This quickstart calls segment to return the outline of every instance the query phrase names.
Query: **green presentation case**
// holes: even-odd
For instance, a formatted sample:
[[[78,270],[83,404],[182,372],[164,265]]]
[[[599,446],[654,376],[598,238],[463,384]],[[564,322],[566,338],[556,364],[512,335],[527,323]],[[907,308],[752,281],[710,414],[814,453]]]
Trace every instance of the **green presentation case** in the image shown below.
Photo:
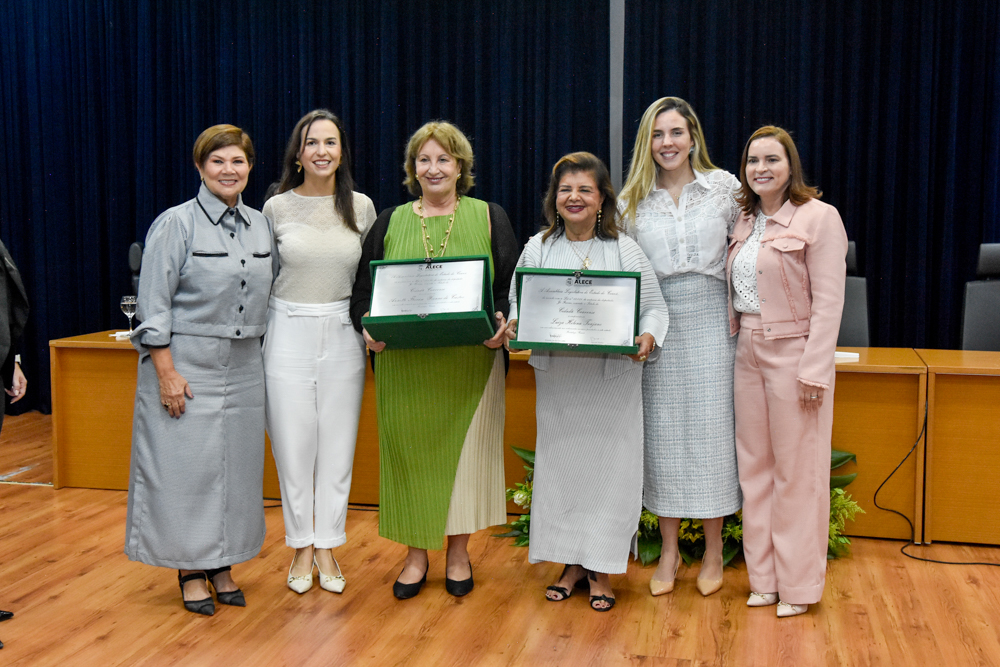
[[[483,272],[482,299],[483,309],[477,311],[383,316],[364,316],[361,323],[374,340],[386,342],[386,349],[403,349],[479,345],[495,335],[494,307],[488,255],[475,255],[443,258],[403,260],[378,260],[370,262],[370,270],[374,289],[376,272],[380,266],[398,264],[448,263],[458,261],[481,260],[485,264]]]
[[[515,270],[518,298],[518,314],[520,319],[521,307],[522,283],[524,275],[535,274],[543,274],[573,277],[620,277],[631,278],[636,281],[634,312],[634,330],[638,336],[639,322],[639,300],[641,284],[641,272],[631,272],[536,268],[520,267]],[[572,344],[530,341],[525,341],[515,337],[510,343],[511,349],[539,349],[618,354],[635,354],[639,349],[638,345],[623,346],[607,345]]]

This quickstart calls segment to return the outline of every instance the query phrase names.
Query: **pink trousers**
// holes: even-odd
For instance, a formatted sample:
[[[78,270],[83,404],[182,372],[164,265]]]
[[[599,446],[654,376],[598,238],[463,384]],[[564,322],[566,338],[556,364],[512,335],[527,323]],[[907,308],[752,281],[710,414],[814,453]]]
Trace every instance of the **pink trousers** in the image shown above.
[[[807,412],[800,406],[797,367],[808,338],[804,337],[764,340],[759,316],[743,315],[736,355],[734,400],[737,456],[743,497],[743,545],[751,590],[762,593],[778,593],[781,600],[790,604],[813,604],[820,601],[824,589],[829,518],[829,484],[834,385],[832,377],[818,412]]]

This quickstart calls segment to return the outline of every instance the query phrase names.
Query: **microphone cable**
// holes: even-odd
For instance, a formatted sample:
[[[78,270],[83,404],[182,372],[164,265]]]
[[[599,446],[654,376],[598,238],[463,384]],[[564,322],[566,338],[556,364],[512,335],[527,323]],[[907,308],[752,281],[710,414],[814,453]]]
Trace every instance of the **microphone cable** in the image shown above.
[[[1000,567],[1000,563],[994,562],[966,561],[950,561],[921,557],[909,553],[905,550],[911,546],[917,546],[915,539],[915,528],[911,520],[904,513],[878,504],[878,494],[888,482],[909,458],[923,439],[926,447],[926,439],[928,418],[929,402],[925,400],[923,424],[915,442],[906,455],[878,487],[873,496],[873,501],[876,508],[893,513],[903,518],[907,523],[910,529],[910,540],[900,548],[900,552],[905,556],[912,559],[929,563],[963,565],[980,565]]]

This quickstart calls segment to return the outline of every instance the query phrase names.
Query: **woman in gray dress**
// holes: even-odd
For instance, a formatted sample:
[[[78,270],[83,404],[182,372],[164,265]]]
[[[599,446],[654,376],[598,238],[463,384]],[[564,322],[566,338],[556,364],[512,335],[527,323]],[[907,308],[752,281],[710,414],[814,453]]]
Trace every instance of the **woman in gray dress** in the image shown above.
[[[592,609],[604,612],[615,606],[609,573],[624,573],[641,510],[643,454],[643,425],[641,387],[642,363],[663,340],[668,328],[668,314],[648,260],[634,241],[619,232],[616,216],[616,200],[607,167],[591,153],[570,153],[555,164],[543,208],[549,228],[528,240],[517,266],[540,268],[641,272],[637,353],[629,358],[622,355],[534,350],[529,363],[535,370],[537,435],[529,558],[531,564],[546,561],[566,564],[558,581],[547,589],[546,598],[554,602],[568,599],[574,586],[589,578]],[[511,316],[507,337],[512,341],[517,329],[516,275],[511,287]]]
[[[262,500],[265,417],[264,379],[260,339],[265,329],[268,297],[277,264],[270,223],[261,213],[244,205],[241,196],[255,157],[249,135],[232,125],[217,125],[204,130],[195,143],[192,157],[203,181],[196,197],[159,215],[148,231],[140,276],[137,311],[141,323],[131,337],[140,354],[134,416],[125,552],[131,560],[178,569],[183,602],[187,610],[208,616],[215,612],[208,581],[221,604],[245,606],[245,597],[231,577],[230,566],[258,555],[266,533]]]
[[[643,374],[645,449],[643,500],[646,508],[658,516],[663,545],[659,565],[649,584],[653,596],[672,592],[679,563],[678,535],[681,518],[702,519],[707,544],[696,587],[705,597],[721,589],[723,578],[722,528],[725,516],[738,510],[742,504],[737,468],[733,410],[733,383],[735,340],[729,336],[725,266],[727,238],[741,210],[734,198],[740,181],[711,163],[701,126],[690,104],[677,97],[664,97],[651,104],[640,121],[629,175],[619,200],[626,232],[636,240],[650,261],[673,320],[660,360],[646,364]]]

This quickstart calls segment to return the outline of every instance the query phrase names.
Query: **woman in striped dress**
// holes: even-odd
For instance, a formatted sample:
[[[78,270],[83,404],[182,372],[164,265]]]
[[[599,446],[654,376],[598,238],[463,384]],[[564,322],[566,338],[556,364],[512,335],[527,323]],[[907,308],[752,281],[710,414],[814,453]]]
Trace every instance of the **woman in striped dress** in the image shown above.
[[[636,240],[650,260],[673,322],[659,361],[646,364],[643,373],[645,441],[644,506],[658,516],[663,545],[659,565],[649,584],[653,596],[672,592],[679,563],[678,534],[681,518],[702,519],[706,539],[706,550],[696,586],[705,597],[721,589],[723,578],[722,526],[725,516],[739,509],[742,501],[737,470],[733,409],[733,378],[735,339],[729,337],[725,275],[726,242],[740,211],[734,198],[740,181],[711,163],[699,120],[687,101],[667,96],[650,105],[640,123],[628,177],[620,198],[626,232]]]
[[[410,138],[405,155],[406,186],[419,199],[382,212],[365,241],[352,296],[351,312],[353,324],[363,334],[369,349],[376,353],[375,372],[380,451],[380,535],[409,547],[403,569],[393,587],[394,596],[403,600],[417,595],[428,575],[427,549],[440,549],[447,535],[446,589],[454,596],[466,595],[474,586],[467,545],[471,532],[506,522],[502,445],[503,439],[505,362],[501,348],[506,324],[507,292],[516,259],[516,240],[503,208],[465,195],[473,184],[473,154],[468,139],[450,122],[429,122]],[[362,318],[370,308],[372,282],[368,264],[379,259],[418,259],[486,254],[489,258],[498,333],[482,345],[417,349],[387,349],[362,329]]]
[[[616,217],[616,200],[607,167],[594,155],[582,152],[566,155],[555,164],[543,208],[550,227],[529,240],[517,265],[526,267],[641,272],[638,352],[630,358],[621,355],[534,350],[529,362],[535,370],[537,435],[529,562],[549,561],[566,564],[558,581],[546,591],[547,600],[564,601],[577,583],[589,578],[592,609],[610,611],[615,602],[608,574],[625,572],[631,543],[641,510],[641,486],[643,463],[642,364],[658,344],[662,344],[668,325],[667,311],[647,258],[633,240],[619,233]],[[511,319],[507,335],[511,341],[517,333],[516,284],[511,285]]]

